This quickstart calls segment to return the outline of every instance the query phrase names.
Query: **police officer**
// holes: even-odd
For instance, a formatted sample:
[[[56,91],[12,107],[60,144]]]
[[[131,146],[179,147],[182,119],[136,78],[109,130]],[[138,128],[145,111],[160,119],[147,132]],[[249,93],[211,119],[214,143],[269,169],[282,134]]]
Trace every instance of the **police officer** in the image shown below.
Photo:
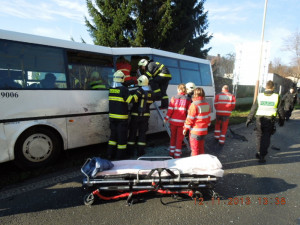
[[[278,114],[279,118],[279,126],[284,126],[284,111],[278,94],[274,93],[274,82],[270,80],[266,83],[266,87],[264,93],[260,93],[256,101],[253,105],[249,114],[247,118],[246,124],[247,128],[254,116],[256,111],[256,123],[257,131],[258,147],[258,151],[256,154],[256,158],[258,158],[260,163],[266,163],[265,157],[268,152],[268,148],[270,144],[271,135],[275,133],[275,119]]]
[[[145,153],[146,141],[146,132],[148,129],[148,123],[150,116],[150,106],[153,102],[153,93],[150,89],[148,85],[149,82],[147,76],[143,75],[137,79],[139,88],[135,92],[131,94],[127,101],[129,103],[133,103],[131,111],[131,119],[129,128],[129,132],[128,143],[127,141],[129,151],[131,156],[133,156],[134,152],[135,145],[137,144],[138,149],[137,153],[138,157]],[[138,132],[138,137],[136,143],[136,136]]]
[[[112,86],[109,91],[109,115],[111,134],[108,145],[108,149],[107,154],[108,159],[123,159],[126,155],[127,143],[128,121],[128,104],[126,101],[129,96],[129,92],[127,87],[123,86],[124,81],[125,77],[124,73],[119,70],[114,73],[113,78],[113,82]]]
[[[154,93],[154,94],[158,96],[157,100],[161,100],[161,108],[165,108],[164,109],[168,107],[168,101],[167,90],[169,82],[172,78],[170,73],[167,67],[166,67],[162,64],[158,62],[149,61],[145,59],[141,59],[138,64],[145,72],[147,77],[148,77],[150,84],[151,87]]]

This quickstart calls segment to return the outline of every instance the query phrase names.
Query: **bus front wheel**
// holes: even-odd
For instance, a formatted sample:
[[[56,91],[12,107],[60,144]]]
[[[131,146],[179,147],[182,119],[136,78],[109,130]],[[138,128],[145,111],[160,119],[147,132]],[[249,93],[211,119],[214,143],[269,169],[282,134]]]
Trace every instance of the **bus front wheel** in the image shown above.
[[[18,167],[27,169],[36,168],[48,165],[52,163],[59,155],[62,149],[61,141],[58,135],[50,129],[43,127],[38,127],[27,130],[23,133],[18,139],[15,146],[15,161]]]

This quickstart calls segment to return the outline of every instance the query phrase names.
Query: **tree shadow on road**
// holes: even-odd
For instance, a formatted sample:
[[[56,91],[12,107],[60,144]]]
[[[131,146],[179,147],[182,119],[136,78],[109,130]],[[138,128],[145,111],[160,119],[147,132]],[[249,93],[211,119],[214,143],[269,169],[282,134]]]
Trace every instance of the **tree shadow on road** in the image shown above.
[[[293,184],[289,184],[284,180],[280,178],[262,177],[253,177],[252,175],[243,173],[234,173],[225,175],[216,185],[216,190],[219,194],[225,198],[232,198],[236,196],[259,195],[266,196],[270,194],[276,194],[284,192],[290,189],[296,188],[299,185]]]

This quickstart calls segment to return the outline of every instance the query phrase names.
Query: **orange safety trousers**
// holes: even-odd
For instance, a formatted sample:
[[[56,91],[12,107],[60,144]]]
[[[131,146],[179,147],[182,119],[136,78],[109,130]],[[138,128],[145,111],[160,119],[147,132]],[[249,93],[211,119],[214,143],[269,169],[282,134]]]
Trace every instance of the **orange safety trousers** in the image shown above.
[[[184,138],[183,131],[183,126],[178,126],[171,124],[170,125],[171,136],[170,143],[170,150],[169,152],[170,156],[174,157],[175,158],[180,158],[182,153],[182,142]]]
[[[219,140],[219,144],[223,144],[225,143],[225,139],[227,131],[229,121],[229,117],[225,120],[218,118],[218,116],[217,116],[215,124],[215,130],[214,135],[215,139]]]

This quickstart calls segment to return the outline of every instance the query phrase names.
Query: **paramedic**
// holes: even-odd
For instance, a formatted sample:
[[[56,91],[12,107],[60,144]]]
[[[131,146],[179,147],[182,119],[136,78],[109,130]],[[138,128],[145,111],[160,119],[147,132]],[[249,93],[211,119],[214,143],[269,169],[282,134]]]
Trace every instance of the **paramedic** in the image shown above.
[[[125,77],[124,83],[126,86],[130,86],[130,85],[138,83],[136,77],[131,77],[131,73],[132,67],[130,63],[126,60],[124,56],[120,56],[118,59],[116,64],[117,70],[121,70],[124,73]]]
[[[215,127],[214,136],[216,141],[219,142],[219,145],[222,146],[225,144],[225,138],[228,126],[229,120],[229,118],[233,109],[235,108],[236,100],[235,96],[230,93],[229,94],[229,90],[228,85],[224,85],[222,88],[222,92],[216,95],[215,97],[214,104],[216,111],[216,116]]]
[[[138,149],[137,154],[138,157],[145,153],[146,141],[146,132],[148,129],[148,123],[150,116],[150,106],[153,102],[153,93],[150,89],[148,85],[149,82],[147,76],[143,75],[137,79],[139,88],[131,94],[127,100],[127,103],[133,103],[131,110],[131,119],[129,127],[129,135],[127,144],[130,156],[131,158],[134,154],[134,150],[137,140],[137,145]],[[138,139],[136,137],[138,132]]]
[[[187,112],[191,103],[191,99],[187,96],[186,95],[186,88],[185,84],[179,84],[177,88],[177,92],[178,94],[176,96],[172,97],[170,103],[168,107],[168,111],[164,121],[165,123],[169,120],[170,126],[171,135],[169,153],[172,157],[176,158],[180,158],[182,153],[181,148],[182,150],[182,142],[184,138],[183,131],[183,126],[187,116]]]
[[[150,84],[151,87],[154,93],[158,96],[158,100],[161,100],[161,104],[160,108],[165,109],[168,107],[168,101],[167,90],[169,82],[171,79],[171,75],[167,67],[166,67],[162,64],[158,62],[149,61],[145,59],[141,59],[138,64],[138,66],[142,68],[145,72],[147,77],[148,77]]]
[[[210,124],[210,115],[211,111],[210,106],[205,100],[205,93],[202,88],[198,87],[199,88],[195,88],[193,101],[189,108],[187,117],[184,126],[183,131],[183,135],[186,135],[187,131],[190,130],[190,134],[189,136],[191,151],[191,156],[193,156],[205,153],[204,148],[204,138],[208,132],[208,127]]]
[[[196,88],[195,84],[192,82],[188,82],[186,85],[187,93],[187,95],[191,100],[194,92],[195,87]]]
[[[283,107],[278,94],[274,93],[274,82],[270,80],[266,83],[266,87],[264,93],[259,93],[257,99],[253,105],[252,104],[251,110],[247,118],[246,124],[247,128],[254,116],[256,111],[256,121],[257,143],[258,151],[256,154],[256,158],[258,158],[260,163],[266,163],[265,157],[268,152],[268,148],[270,144],[271,135],[275,133],[275,119],[278,114],[279,116],[279,126],[284,126],[284,112]]]
[[[122,159],[125,157],[127,146],[128,117],[128,105],[126,101],[129,95],[129,91],[128,91],[127,87],[123,86],[124,81],[125,77],[124,73],[119,70],[114,73],[113,78],[113,83],[109,90],[109,116],[111,133],[108,145],[107,155],[108,159]]]

